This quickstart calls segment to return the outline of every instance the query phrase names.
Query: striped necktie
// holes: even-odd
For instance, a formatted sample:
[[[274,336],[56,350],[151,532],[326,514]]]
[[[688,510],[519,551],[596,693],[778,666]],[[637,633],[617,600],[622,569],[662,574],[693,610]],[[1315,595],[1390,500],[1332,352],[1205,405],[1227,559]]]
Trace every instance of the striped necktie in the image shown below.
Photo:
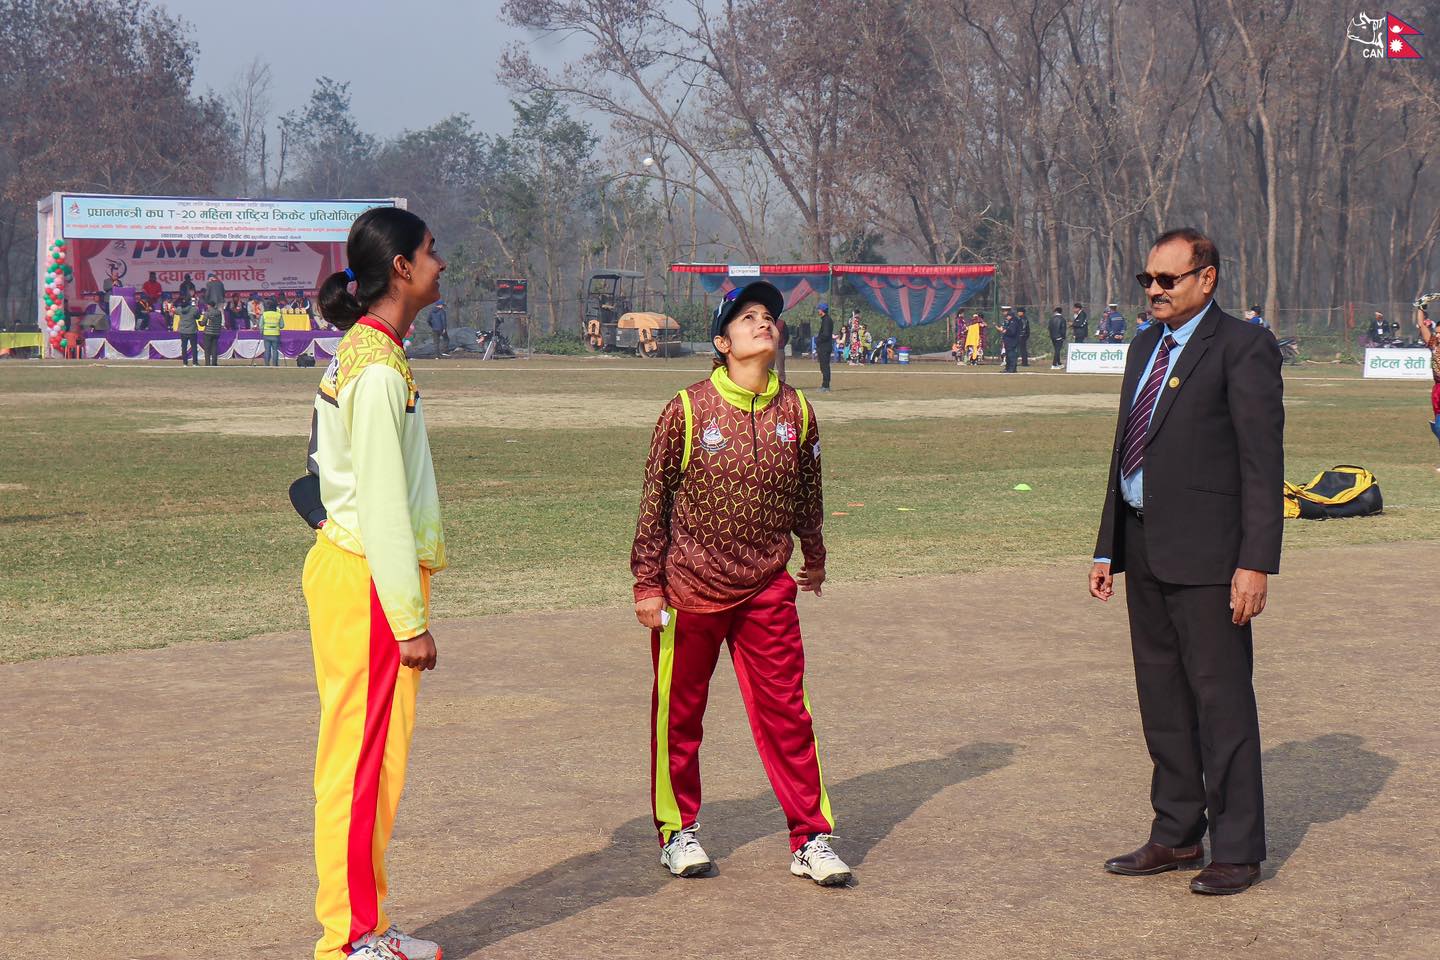
[[[1166,334],[1157,353],[1149,378],[1130,411],[1125,431],[1120,477],[1127,477],[1142,466],[1144,458],[1145,439],[1156,403],[1168,372],[1169,352],[1178,344],[1172,335]]]

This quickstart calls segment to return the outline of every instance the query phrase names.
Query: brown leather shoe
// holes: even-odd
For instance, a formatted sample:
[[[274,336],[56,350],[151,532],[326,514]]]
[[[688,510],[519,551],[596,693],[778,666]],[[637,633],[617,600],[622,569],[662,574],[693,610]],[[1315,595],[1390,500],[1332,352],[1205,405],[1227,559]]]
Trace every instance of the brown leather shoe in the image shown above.
[[[1212,895],[1229,895],[1241,893],[1248,889],[1260,879],[1260,868],[1258,863],[1238,864],[1212,862],[1191,881],[1190,888],[1193,893]]]
[[[1198,866],[1204,859],[1203,844],[1173,848],[1149,841],[1145,845],[1130,853],[1107,860],[1104,865],[1105,871],[1126,876],[1146,876],[1177,869],[1183,866]]]

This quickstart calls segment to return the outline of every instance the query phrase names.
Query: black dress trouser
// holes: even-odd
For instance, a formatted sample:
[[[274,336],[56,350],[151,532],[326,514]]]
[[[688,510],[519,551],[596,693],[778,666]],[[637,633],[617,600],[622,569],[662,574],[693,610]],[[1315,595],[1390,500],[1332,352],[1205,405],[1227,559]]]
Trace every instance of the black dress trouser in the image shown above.
[[[1064,349],[1065,341],[1063,338],[1058,339],[1052,338],[1052,343],[1054,354],[1053,361],[1053,365],[1060,366],[1062,362],[1062,353]]]
[[[833,341],[817,340],[817,356],[822,376],[822,388],[829,388],[831,376],[831,364],[833,356]]]
[[[1174,848],[1200,842],[1209,826],[1212,860],[1227,863],[1254,863],[1265,859],[1264,809],[1258,715],[1252,680],[1253,658],[1251,626],[1237,627],[1231,621],[1230,584],[1191,586],[1162,582],[1151,573],[1142,519],[1122,506],[1125,542],[1125,584],[1142,727],[1153,765],[1151,799],[1155,815],[1149,840]]]

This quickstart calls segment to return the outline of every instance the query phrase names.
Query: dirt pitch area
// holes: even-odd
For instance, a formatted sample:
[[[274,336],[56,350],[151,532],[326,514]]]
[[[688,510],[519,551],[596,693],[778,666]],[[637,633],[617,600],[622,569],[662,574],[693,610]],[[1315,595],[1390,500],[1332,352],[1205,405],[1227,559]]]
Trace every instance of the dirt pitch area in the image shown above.
[[[1103,874],[1100,861],[1145,839],[1149,777],[1134,699],[1121,603],[1102,605],[1083,596],[1083,569],[1055,568],[983,578],[910,579],[834,589],[802,601],[818,730],[843,853],[858,870],[853,888],[827,891],[788,876],[783,818],[763,779],[727,664],[718,670],[707,728],[703,841],[720,866],[714,877],[680,882],[661,872],[646,810],[649,661],[646,639],[625,609],[496,617],[438,625],[442,665],[425,680],[410,779],[391,856],[394,917],[444,944],[447,958],[811,957],[874,958],[1166,958],[1232,954],[1263,958],[1433,958],[1440,954],[1440,799],[1434,640],[1440,600],[1416,587],[1415,572],[1433,565],[1433,544],[1300,551],[1291,557],[1256,633],[1271,847],[1264,882],[1244,896],[1214,900],[1187,893],[1188,873],[1133,880]],[[299,632],[228,643],[4,666],[7,786],[1,956],[142,958],[309,957],[313,936],[308,782],[317,711],[307,642]]]

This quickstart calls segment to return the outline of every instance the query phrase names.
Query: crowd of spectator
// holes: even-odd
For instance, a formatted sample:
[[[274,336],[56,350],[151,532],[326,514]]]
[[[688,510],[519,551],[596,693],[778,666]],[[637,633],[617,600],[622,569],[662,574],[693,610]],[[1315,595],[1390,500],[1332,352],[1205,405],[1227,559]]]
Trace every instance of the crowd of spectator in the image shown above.
[[[1063,369],[1066,343],[1082,343],[1123,344],[1149,329],[1155,321],[1148,310],[1142,309],[1136,314],[1133,335],[1118,303],[1109,303],[1099,316],[1092,340],[1089,313],[1081,302],[1072,303],[1069,317],[1060,306],[1053,309],[1047,324],[1052,353],[1051,369]],[[1031,327],[1025,308],[1002,305],[998,327],[999,355],[1008,370],[1030,365]],[[993,344],[987,341],[990,325],[979,312],[966,316],[963,310],[956,313],[952,321],[953,341],[951,356],[959,365],[978,365]],[[1270,329],[1259,306],[1253,306],[1244,312],[1248,322]],[[1370,337],[1377,341],[1383,340],[1388,329],[1383,324],[1383,316],[1377,313],[1377,320]]]
[[[135,290],[134,299],[137,331],[172,332],[180,334],[182,365],[218,366],[220,336],[223,331],[259,331],[264,341],[264,365],[280,366],[280,334],[289,317],[303,317],[306,329],[329,329],[329,325],[316,312],[313,302],[304,290],[235,293],[227,291],[214,271],[200,277],[204,287],[198,285],[196,277],[185,273],[174,293],[165,291],[154,272]],[[98,323],[107,326],[112,296],[122,282],[117,269],[112,267],[98,292]],[[73,319],[76,338],[83,342],[84,330],[80,316]]]

